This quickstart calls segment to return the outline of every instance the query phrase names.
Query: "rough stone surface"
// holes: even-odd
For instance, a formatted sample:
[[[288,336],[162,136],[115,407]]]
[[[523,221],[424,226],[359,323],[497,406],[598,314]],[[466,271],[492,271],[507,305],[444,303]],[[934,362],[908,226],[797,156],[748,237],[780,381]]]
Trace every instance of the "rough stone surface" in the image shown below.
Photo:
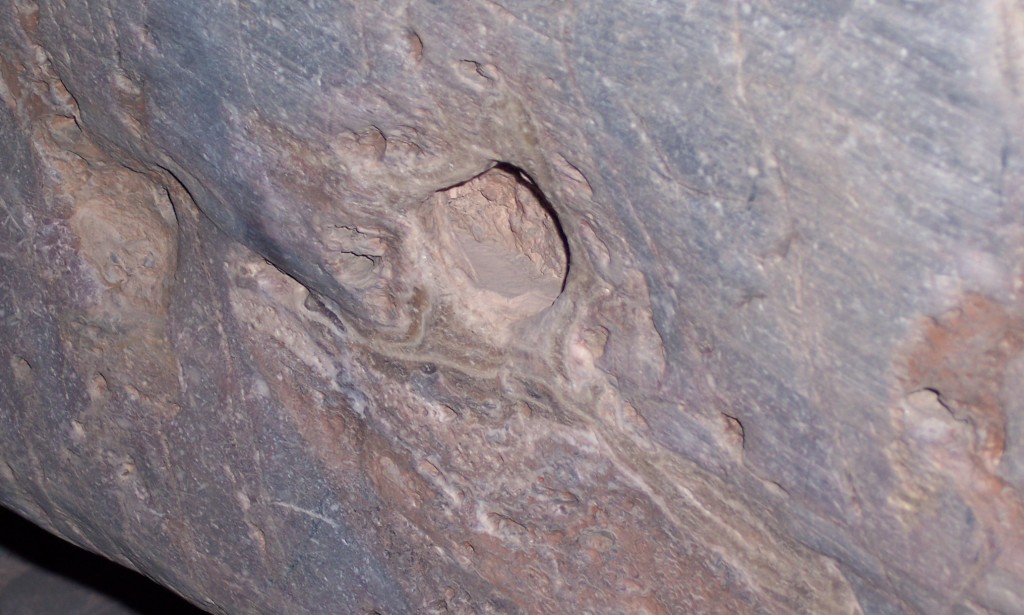
[[[213,612],[408,613],[949,613],[1024,613],[1024,5],[1018,0],[878,0],[378,2],[1,1],[0,28],[0,502],[74,542],[138,569]]]

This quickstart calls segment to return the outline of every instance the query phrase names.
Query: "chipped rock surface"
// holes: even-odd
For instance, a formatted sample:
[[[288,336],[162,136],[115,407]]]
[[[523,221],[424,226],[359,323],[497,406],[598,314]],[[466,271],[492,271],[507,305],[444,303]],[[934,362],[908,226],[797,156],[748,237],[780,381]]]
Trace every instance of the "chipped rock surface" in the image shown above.
[[[146,574],[214,613],[677,613],[1008,614],[1024,612],[1024,10],[1017,0],[616,2],[247,2],[0,0],[0,503],[63,537]]]

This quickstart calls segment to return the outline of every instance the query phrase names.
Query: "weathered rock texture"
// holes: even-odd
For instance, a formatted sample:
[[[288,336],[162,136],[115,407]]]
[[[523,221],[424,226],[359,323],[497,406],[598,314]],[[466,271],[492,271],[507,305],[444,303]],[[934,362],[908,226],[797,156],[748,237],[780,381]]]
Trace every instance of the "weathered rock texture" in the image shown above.
[[[66,538],[141,570],[213,612],[408,613],[1022,613],[1024,601],[1024,5],[1017,0],[886,0],[351,2],[1,1],[0,169],[0,501]]]

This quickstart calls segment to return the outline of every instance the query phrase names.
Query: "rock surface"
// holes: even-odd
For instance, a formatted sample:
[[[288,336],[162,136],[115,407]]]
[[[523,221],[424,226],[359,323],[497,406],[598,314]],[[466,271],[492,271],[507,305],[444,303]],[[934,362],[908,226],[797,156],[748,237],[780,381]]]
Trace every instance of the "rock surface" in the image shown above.
[[[211,612],[408,613],[1024,613],[1024,300],[1024,6],[1019,1],[771,0],[744,2],[299,2],[56,1],[1,0],[0,28],[0,502],[70,540],[150,575]]]

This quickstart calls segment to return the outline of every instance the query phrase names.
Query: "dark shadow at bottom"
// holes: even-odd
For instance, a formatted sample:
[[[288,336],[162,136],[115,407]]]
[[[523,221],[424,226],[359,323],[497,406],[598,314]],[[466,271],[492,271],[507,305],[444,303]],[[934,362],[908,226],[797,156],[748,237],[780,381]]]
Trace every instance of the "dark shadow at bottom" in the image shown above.
[[[100,556],[88,552],[47,532],[8,510],[0,508],[0,615],[150,615],[170,613],[185,615],[199,615],[203,612],[169,590],[141,575]]]

